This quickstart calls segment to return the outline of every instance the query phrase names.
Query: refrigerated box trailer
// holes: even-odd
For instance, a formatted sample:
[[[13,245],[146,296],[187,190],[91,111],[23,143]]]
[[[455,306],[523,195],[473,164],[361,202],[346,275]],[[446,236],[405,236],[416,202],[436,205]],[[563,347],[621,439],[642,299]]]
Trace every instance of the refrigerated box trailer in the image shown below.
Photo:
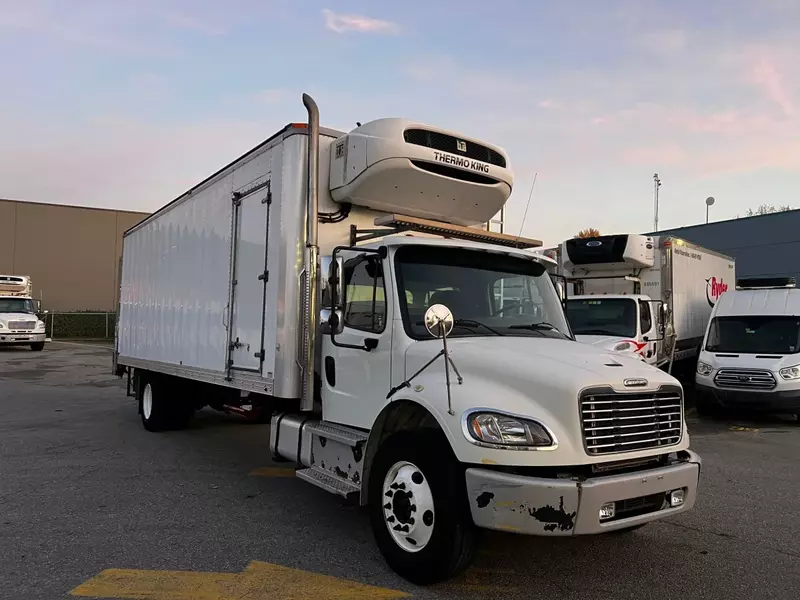
[[[505,151],[480,140],[408,120],[382,118],[347,133],[320,128],[316,103],[304,94],[309,123],[290,125],[125,233],[115,358],[118,375],[128,374],[144,427],[152,432],[186,425],[193,411],[205,406],[271,418],[269,445],[275,459],[296,463],[298,478],[368,506],[376,543],[391,568],[415,583],[431,583],[451,576],[470,564],[478,527],[535,535],[568,536],[629,529],[692,509],[697,491],[701,459],[689,449],[681,384],[662,370],[574,341],[547,267],[551,260],[533,253],[538,241],[486,231],[483,226],[506,204],[514,181]]]
[[[651,236],[631,234],[568,239],[562,243],[559,254],[561,270],[568,283],[567,316],[578,340],[618,352],[632,353],[648,363],[671,370],[674,363],[696,361],[711,311],[721,294],[735,284],[735,259],[673,236]]]

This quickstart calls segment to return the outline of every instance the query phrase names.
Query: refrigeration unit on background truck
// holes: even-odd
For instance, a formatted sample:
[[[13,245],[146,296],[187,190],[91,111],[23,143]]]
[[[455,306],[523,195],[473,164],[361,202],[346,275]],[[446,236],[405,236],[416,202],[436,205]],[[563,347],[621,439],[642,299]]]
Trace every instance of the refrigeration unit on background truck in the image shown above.
[[[368,506],[376,544],[391,567],[409,580],[423,585],[450,577],[470,564],[480,527],[534,535],[566,536],[628,530],[693,508],[697,491],[701,459],[690,451],[681,383],[662,370],[574,340],[544,258],[530,251],[541,242],[487,231],[483,226],[504,206],[514,179],[504,150],[469,137],[403,119],[377,119],[346,133],[320,128],[317,104],[304,94],[309,123],[291,124],[125,233],[114,372],[128,375],[145,429],[154,431],[185,426],[194,411],[204,406],[256,416],[272,414],[269,445],[275,459],[296,463],[298,478]]]
[[[567,281],[568,297],[565,304],[569,322],[578,340],[618,352],[635,355],[645,362],[672,371],[673,363],[687,365],[686,372],[692,374],[712,308],[722,293],[735,284],[735,262],[733,258],[672,236],[654,236],[631,234],[622,234],[565,240],[558,251],[560,271]]]

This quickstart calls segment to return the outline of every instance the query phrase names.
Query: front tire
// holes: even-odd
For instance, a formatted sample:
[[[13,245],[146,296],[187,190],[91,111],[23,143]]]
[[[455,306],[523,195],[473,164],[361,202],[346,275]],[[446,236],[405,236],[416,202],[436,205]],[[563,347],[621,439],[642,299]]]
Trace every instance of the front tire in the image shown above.
[[[30,344],[30,347],[32,351],[38,352],[43,350],[46,343],[42,342],[35,342]]]
[[[468,567],[473,557],[476,533],[467,502],[464,470],[457,461],[443,434],[438,430],[417,432],[403,432],[392,435],[378,450],[370,473],[369,494],[369,509],[373,533],[380,551],[391,568],[413,584],[427,585],[451,578]]]

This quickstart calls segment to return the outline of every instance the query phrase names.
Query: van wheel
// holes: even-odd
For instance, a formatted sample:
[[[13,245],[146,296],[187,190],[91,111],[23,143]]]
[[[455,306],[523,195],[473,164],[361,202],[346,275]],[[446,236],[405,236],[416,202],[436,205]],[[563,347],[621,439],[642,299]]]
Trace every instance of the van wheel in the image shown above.
[[[37,351],[35,352],[41,351],[44,349],[45,343],[43,342],[35,342],[29,345],[32,351]]]
[[[190,406],[180,398],[173,394],[167,379],[152,377],[145,380],[140,399],[140,413],[143,426],[147,431],[156,432],[172,429],[181,429],[187,426],[193,412]]]
[[[391,568],[410,582],[420,585],[430,584],[449,579],[465,569],[470,564],[473,555],[476,533],[468,507],[463,468],[456,460],[443,434],[434,430],[422,432],[403,432],[392,435],[378,450],[370,473],[369,494],[369,509],[373,533],[380,551]]]
[[[695,401],[697,414],[703,417],[708,417],[712,418],[718,416],[720,412],[720,406],[714,399],[705,395],[699,395]]]

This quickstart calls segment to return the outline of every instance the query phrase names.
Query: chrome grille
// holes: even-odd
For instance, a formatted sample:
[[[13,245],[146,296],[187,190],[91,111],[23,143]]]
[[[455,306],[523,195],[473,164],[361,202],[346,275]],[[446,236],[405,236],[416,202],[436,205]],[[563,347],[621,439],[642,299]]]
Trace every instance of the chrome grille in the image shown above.
[[[719,370],[715,376],[714,381],[717,386],[721,388],[731,388],[753,390],[770,390],[776,387],[777,383],[773,373],[767,370],[723,368]]]
[[[35,321],[8,321],[8,328],[14,330],[30,330],[34,329],[35,325]]]
[[[675,445],[682,439],[683,399],[682,390],[677,387],[663,387],[654,392],[619,393],[608,387],[583,390],[579,401],[585,449],[589,455],[595,455],[630,452]]]

